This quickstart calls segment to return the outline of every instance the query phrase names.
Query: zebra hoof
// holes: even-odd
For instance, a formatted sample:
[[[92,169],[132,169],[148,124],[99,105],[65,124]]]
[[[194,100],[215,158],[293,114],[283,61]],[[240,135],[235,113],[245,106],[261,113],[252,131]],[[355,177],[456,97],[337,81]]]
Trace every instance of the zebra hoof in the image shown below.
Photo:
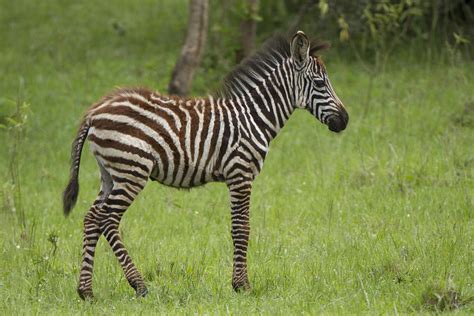
[[[94,296],[93,295],[92,289],[84,289],[78,288],[77,291],[78,294],[81,299],[85,301],[89,300],[93,300]]]
[[[251,288],[249,281],[246,281],[242,282],[233,282],[232,285],[235,292],[242,292],[249,291]]]
[[[136,296],[137,298],[144,297],[148,294],[148,289],[145,287],[141,288],[136,290]]]

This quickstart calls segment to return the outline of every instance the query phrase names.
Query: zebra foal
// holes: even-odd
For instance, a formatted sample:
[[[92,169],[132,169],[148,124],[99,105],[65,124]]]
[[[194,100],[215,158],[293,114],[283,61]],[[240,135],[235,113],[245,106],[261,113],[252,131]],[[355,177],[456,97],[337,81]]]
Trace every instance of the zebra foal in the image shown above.
[[[278,35],[268,41],[260,51],[245,61],[226,77],[222,91],[217,95],[204,98],[182,98],[165,96],[143,89],[121,89],[105,97],[89,109],[84,117],[72,147],[70,180],[63,194],[64,212],[67,216],[76,202],[79,188],[78,179],[81,152],[86,138],[97,161],[101,176],[101,185],[99,194],[84,218],[83,248],[78,290],[80,298],[93,298],[92,285],[93,263],[97,240],[104,234],[122,267],[129,284],[135,289],[137,296],[146,296],[147,289],[143,280],[122,242],[118,226],[123,215],[149,179],[178,188],[190,188],[213,181],[224,182],[228,187],[230,194],[231,218],[231,231],[234,248],[232,285],[235,290],[248,289],[250,285],[247,274],[247,251],[249,236],[249,208],[252,182],[261,169],[271,141],[297,108],[306,109],[331,130],[337,132],[344,130],[348,122],[348,115],[342,103],[334,92],[321,59],[315,55],[318,50],[325,48],[325,44],[311,43],[303,32],[299,31],[289,40]]]

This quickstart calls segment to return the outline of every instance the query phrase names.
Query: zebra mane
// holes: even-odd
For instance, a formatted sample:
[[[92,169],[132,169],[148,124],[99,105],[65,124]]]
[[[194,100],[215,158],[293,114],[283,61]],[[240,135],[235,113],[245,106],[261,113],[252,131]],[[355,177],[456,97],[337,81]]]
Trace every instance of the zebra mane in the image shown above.
[[[290,47],[290,38],[281,34],[275,34],[263,44],[259,50],[244,60],[224,78],[222,86],[214,95],[218,97],[231,98],[235,96],[235,92],[241,91],[243,86],[251,86],[265,79],[285,60],[291,56]],[[320,41],[312,38],[310,48],[310,55],[315,56],[321,50],[329,48],[329,43]]]

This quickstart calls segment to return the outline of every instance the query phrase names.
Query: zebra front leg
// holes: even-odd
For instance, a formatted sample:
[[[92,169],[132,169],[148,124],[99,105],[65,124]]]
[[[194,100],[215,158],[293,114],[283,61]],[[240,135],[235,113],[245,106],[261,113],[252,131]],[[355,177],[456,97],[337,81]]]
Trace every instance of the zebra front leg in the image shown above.
[[[250,284],[247,273],[247,252],[250,228],[249,221],[249,212],[251,188],[251,181],[239,179],[240,180],[228,183],[230,193],[231,213],[231,231],[234,249],[233,260],[233,268],[232,285],[235,291],[246,290],[250,289]]]

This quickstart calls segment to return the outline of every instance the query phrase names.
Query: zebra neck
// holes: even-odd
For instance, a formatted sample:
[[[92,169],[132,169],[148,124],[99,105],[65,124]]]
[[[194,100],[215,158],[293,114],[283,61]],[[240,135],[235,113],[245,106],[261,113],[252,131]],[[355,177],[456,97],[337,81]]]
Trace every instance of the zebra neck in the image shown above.
[[[254,78],[250,81],[242,82],[242,89],[233,92],[233,97],[225,101],[239,112],[240,124],[251,137],[256,137],[261,141],[262,145],[269,146],[270,141],[274,139],[279,131],[285,124],[295,109],[294,105],[295,101],[293,85],[293,74],[287,62],[284,62],[265,78]]]

